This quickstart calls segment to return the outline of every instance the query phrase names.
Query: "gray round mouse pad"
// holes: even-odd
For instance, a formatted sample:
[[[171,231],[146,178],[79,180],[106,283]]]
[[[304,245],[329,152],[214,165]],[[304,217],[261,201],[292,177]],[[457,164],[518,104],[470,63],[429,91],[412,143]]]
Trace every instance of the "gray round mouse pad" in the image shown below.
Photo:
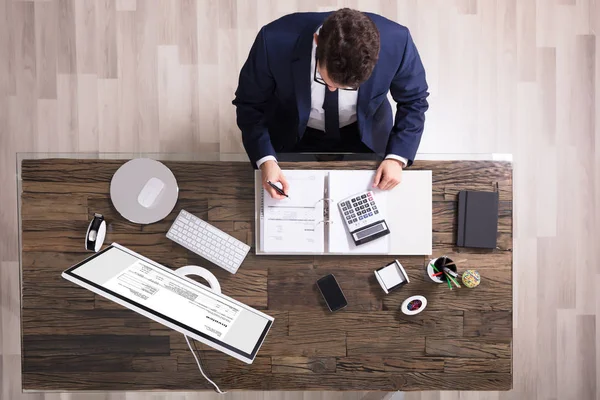
[[[149,224],[162,220],[172,211],[176,204],[178,196],[178,188],[176,179],[171,170],[159,161],[145,158],[129,160],[119,168],[113,176],[110,186],[110,194],[112,202],[117,211],[126,219],[132,222],[142,224]]]

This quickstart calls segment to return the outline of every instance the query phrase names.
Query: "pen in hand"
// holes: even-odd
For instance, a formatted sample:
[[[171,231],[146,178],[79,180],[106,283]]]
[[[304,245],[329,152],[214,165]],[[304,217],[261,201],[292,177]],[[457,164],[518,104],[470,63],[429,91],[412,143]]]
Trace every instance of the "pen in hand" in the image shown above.
[[[270,181],[267,181],[267,182],[272,188],[276,190],[277,193],[284,196],[289,198],[289,196],[280,188],[274,184]]]

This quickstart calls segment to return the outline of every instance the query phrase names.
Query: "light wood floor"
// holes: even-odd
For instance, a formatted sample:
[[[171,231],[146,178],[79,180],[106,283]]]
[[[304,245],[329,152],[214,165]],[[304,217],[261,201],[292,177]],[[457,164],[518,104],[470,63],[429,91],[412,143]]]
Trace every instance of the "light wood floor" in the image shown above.
[[[353,1],[315,0],[98,0],[22,1],[0,0],[0,376],[0,399],[205,399],[203,394],[20,394],[19,285],[15,172],[15,151],[95,151],[236,152],[242,149],[231,103],[240,67],[259,27],[280,15],[300,10],[328,10],[345,5],[379,13],[410,27],[428,72],[432,97],[420,152],[513,152],[515,174],[514,355],[514,390],[507,393],[409,393],[405,399],[600,399],[600,331],[595,327],[600,303],[596,288],[600,250],[600,125],[600,102],[595,102],[600,86],[600,43],[595,34],[600,31],[600,4],[595,0],[363,0]],[[383,394],[303,393],[242,393],[231,397],[249,399],[355,398],[380,399]]]

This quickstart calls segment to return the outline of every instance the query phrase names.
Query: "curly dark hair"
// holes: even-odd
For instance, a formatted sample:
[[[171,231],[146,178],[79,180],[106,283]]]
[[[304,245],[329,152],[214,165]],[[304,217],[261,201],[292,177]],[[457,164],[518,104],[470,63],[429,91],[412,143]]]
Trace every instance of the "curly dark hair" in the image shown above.
[[[330,14],[324,22],[319,33],[316,54],[321,66],[325,68],[331,80],[338,85],[356,88],[369,78],[377,62],[380,48],[380,34],[375,24],[365,13],[347,8],[343,8]]]

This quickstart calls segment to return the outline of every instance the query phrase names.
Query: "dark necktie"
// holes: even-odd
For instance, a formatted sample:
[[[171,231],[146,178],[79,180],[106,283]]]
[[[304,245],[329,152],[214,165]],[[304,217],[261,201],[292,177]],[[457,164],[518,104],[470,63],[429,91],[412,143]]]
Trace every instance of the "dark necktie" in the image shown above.
[[[325,115],[325,131],[327,136],[333,138],[340,138],[339,121],[338,96],[339,90],[332,91],[326,86],[323,107]]]

